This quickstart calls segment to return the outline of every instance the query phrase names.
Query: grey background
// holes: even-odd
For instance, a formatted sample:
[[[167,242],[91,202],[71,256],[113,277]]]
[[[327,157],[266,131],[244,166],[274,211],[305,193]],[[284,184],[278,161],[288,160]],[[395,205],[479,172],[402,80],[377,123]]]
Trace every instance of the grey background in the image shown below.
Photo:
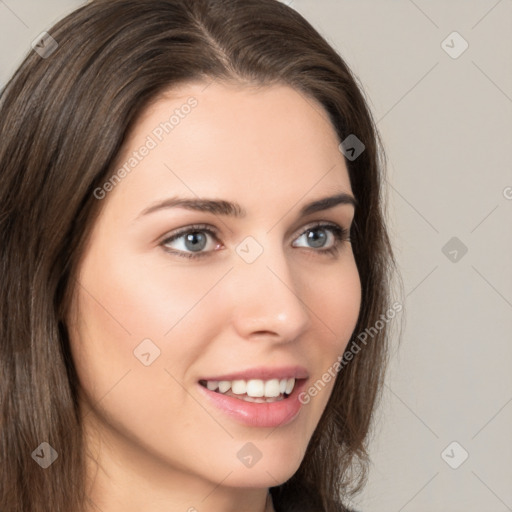
[[[369,482],[354,504],[363,512],[512,511],[512,228],[512,0],[439,1],[435,0],[286,0],[326,37],[360,78],[385,144],[388,160],[387,197],[390,229],[404,283],[403,297],[397,290],[396,299],[404,302],[405,324],[400,347],[396,345],[370,448],[373,462]],[[38,35],[65,14],[84,3],[76,0],[0,0],[0,84],[4,84]],[[469,46],[459,57],[453,58],[445,51],[460,52],[463,40],[448,36],[456,30]],[[456,470],[449,466],[459,465],[465,451],[469,456]],[[443,249],[454,236],[457,240]]]

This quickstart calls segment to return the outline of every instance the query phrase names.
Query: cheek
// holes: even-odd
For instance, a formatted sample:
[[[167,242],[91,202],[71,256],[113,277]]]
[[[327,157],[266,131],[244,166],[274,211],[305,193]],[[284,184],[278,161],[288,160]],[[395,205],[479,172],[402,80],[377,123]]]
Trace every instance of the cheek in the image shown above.
[[[219,322],[217,305],[204,298],[225,272],[212,270],[202,273],[186,271],[181,267],[162,264],[162,257],[153,262],[142,256],[112,249],[98,243],[84,260],[76,289],[74,318],[69,323],[73,357],[82,385],[94,400],[109,392],[129,371],[129,380],[138,376],[139,384],[128,403],[134,403],[137,396],[142,403],[150,404],[154,393],[145,394],[145,388],[162,389],[160,396],[169,396],[169,388],[173,383],[170,373],[180,382],[186,381],[188,368],[200,357]]]
[[[207,297],[201,300],[219,279],[219,275],[194,276],[182,271],[149,271],[149,266],[120,264],[113,267],[103,260],[101,267],[89,259],[83,267],[75,301],[75,314],[69,323],[72,354],[86,402],[95,412],[90,421],[100,421],[133,440],[148,453],[167,455],[174,466],[186,469],[192,446],[197,462],[205,471],[213,466],[208,432],[221,436],[225,434],[216,422],[198,404],[182,386],[188,382],[188,369],[201,355],[205,344],[211,339],[212,323],[208,321],[208,316],[216,304]],[[143,340],[153,362],[146,367],[133,353]],[[222,460],[222,452],[215,453],[214,460]],[[159,353],[153,361],[154,349]]]
[[[329,272],[322,273],[321,277],[315,276],[315,283],[311,282],[308,288],[312,290],[308,296],[307,303],[311,311],[311,317],[318,324],[318,329],[324,333],[324,349],[327,349],[327,354],[335,357],[343,351],[353,332],[357,322],[361,305],[361,285],[356,264],[351,252],[346,254],[342,261]]]
[[[339,266],[333,267],[332,272],[322,274],[320,279],[316,274],[315,285],[311,284],[309,288],[311,292],[307,295],[307,303],[314,324],[313,345],[307,344],[303,345],[303,351],[308,353],[308,359],[315,370],[305,390],[305,408],[309,410],[309,427],[312,433],[326,406],[338,374],[336,363],[347,347],[355,328],[359,315],[361,303],[361,285],[358,270],[353,256],[349,254]]]
[[[156,251],[151,257],[128,250],[115,253],[111,247],[105,246],[104,250],[96,249],[85,261],[79,278],[80,306],[80,316],[87,320],[87,327],[94,339],[99,338],[107,341],[115,347],[133,350],[138,343],[147,338],[164,342],[172,336],[172,332],[187,317],[194,314],[194,310],[211,288],[213,288],[223,274],[210,269],[206,272],[192,272],[185,267],[177,265],[171,266],[165,264],[165,259]]]

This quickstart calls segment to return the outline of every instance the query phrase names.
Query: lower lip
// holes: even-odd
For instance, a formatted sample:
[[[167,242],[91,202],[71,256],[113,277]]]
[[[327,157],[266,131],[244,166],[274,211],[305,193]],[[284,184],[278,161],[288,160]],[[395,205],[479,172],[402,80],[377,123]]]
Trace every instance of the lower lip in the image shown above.
[[[254,403],[235,398],[210,390],[198,383],[200,392],[204,394],[207,399],[229,416],[239,422],[252,427],[274,427],[284,426],[292,422],[298,415],[301,409],[302,405],[298,398],[301,391],[305,386],[306,378],[296,383],[292,393],[286,398],[277,402],[263,403]]]

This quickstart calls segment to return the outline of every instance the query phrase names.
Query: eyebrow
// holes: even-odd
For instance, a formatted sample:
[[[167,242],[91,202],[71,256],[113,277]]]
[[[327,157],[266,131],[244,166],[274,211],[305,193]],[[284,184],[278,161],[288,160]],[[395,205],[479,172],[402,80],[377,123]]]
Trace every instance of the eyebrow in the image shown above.
[[[242,218],[247,216],[247,211],[237,203],[221,200],[201,198],[184,198],[172,197],[156,203],[143,210],[137,218],[144,216],[159,210],[173,208],[182,208],[190,210],[211,213],[216,215],[231,216],[237,218]],[[345,192],[313,201],[303,206],[300,211],[300,216],[306,216],[319,211],[323,211],[339,205],[352,205],[355,209],[358,205],[358,201],[351,195]]]

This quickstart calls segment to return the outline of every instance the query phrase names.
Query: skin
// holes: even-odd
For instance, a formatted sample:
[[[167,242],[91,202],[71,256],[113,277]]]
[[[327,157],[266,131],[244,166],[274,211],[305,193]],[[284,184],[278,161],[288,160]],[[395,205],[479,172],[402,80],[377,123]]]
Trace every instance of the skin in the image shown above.
[[[320,220],[349,229],[355,208],[347,203],[303,217],[299,216],[300,208],[311,201],[343,192],[352,194],[348,173],[336,134],[322,106],[287,86],[254,87],[216,82],[205,88],[205,83],[189,83],[166,93],[143,113],[118,159],[119,167],[144,143],[153,130],[192,95],[199,103],[102,201],[102,209],[82,257],[68,323],[72,352],[81,385],[81,406],[88,458],[88,492],[93,504],[104,512],[203,512],[261,512],[273,509],[266,501],[268,487],[285,482],[296,472],[332,390],[334,379],[305,406],[294,421],[277,429],[244,426],[204,400],[197,387],[200,377],[233,372],[259,366],[304,365],[310,373],[309,385],[319,379],[344,351],[356,324],[361,298],[360,281],[350,241],[340,241],[337,254],[327,255],[307,241],[307,229]],[[177,230],[200,222],[218,229],[218,239],[207,235],[206,257],[193,260],[165,251],[162,242]],[[238,202],[248,213],[242,218],[168,207],[140,217],[141,212],[158,201],[175,196],[215,198]],[[263,247],[263,253],[250,265],[239,256],[235,247],[249,235]],[[137,346],[148,337],[160,350],[160,356],[146,367],[133,354]],[[263,455],[257,464],[248,469],[237,459],[237,451],[250,440]],[[167,245],[172,250],[188,250],[183,238]],[[326,247],[334,245],[327,230]]]

